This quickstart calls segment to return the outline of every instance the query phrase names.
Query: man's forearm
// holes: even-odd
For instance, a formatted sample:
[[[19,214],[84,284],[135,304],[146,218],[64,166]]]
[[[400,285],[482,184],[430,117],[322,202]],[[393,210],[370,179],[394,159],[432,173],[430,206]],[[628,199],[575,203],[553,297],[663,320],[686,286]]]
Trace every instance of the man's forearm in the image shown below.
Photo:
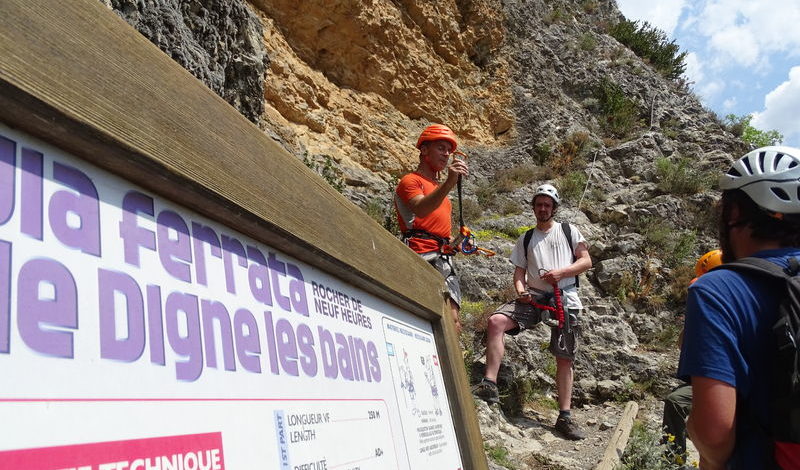
[[[729,459],[733,451],[735,443],[735,435],[732,429],[726,433],[722,430],[712,431],[702,429],[697,424],[695,418],[690,414],[687,424],[687,432],[689,437],[697,449],[701,457],[701,464],[700,468],[704,470],[724,470]],[[719,435],[720,432],[726,436]]]
[[[430,193],[414,201],[410,201],[410,210],[417,216],[424,217],[430,214],[439,207],[452,189],[453,185],[442,184]]]
[[[525,293],[527,293],[526,272],[524,269],[517,267],[515,270],[513,277],[513,282],[515,290],[518,295]]]
[[[564,277],[575,277],[591,268],[592,264],[590,259],[586,258],[580,258],[570,265],[564,268]]]

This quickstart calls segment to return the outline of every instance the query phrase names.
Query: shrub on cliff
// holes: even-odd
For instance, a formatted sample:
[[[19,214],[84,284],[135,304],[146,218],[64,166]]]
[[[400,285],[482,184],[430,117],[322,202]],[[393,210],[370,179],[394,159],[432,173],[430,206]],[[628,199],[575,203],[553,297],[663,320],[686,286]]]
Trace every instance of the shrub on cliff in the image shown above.
[[[673,80],[678,79],[684,72],[686,67],[685,60],[687,53],[679,51],[679,47],[674,41],[670,41],[664,32],[646,22],[641,24],[637,21],[624,20],[612,27],[609,34],[630,49],[638,56],[648,62],[667,78]]]

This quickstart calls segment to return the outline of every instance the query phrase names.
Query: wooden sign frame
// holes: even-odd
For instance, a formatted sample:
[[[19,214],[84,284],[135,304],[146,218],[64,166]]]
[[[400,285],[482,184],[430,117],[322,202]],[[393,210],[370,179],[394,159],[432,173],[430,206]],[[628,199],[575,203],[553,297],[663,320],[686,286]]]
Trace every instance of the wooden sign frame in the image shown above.
[[[445,299],[441,275],[256,127],[97,0],[4,0],[0,7],[0,121],[142,187],[279,250],[432,323],[462,459],[469,470],[488,468],[458,341]]]

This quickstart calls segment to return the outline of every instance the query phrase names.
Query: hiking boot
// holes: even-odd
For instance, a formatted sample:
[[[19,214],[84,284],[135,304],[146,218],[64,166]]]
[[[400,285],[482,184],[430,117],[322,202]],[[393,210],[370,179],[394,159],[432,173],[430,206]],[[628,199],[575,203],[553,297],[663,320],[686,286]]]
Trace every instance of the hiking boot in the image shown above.
[[[556,422],[555,429],[565,436],[567,438],[571,440],[578,440],[585,439],[586,435],[584,431],[580,429],[578,425],[572,421],[570,417],[559,417]]]
[[[497,385],[484,378],[472,388],[473,395],[485,401],[490,404],[496,404],[500,402],[498,389]]]

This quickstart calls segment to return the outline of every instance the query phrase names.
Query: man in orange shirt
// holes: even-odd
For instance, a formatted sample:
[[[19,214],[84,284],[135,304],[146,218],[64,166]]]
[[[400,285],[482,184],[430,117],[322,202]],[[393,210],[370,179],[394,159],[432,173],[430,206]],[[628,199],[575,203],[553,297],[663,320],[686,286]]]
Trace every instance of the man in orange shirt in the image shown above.
[[[436,268],[445,278],[449,293],[451,310],[457,331],[461,330],[459,315],[459,306],[461,299],[460,287],[452,263],[452,256],[442,252],[442,246],[449,244],[452,231],[451,222],[451,203],[447,196],[457,184],[459,178],[468,175],[468,167],[465,161],[458,159],[450,161],[450,157],[457,147],[456,135],[448,127],[438,124],[433,124],[424,129],[419,138],[416,146],[419,150],[419,163],[415,171],[402,177],[396,189],[394,200],[400,229],[408,246]],[[447,175],[442,183],[439,178],[440,173],[447,168]]]

